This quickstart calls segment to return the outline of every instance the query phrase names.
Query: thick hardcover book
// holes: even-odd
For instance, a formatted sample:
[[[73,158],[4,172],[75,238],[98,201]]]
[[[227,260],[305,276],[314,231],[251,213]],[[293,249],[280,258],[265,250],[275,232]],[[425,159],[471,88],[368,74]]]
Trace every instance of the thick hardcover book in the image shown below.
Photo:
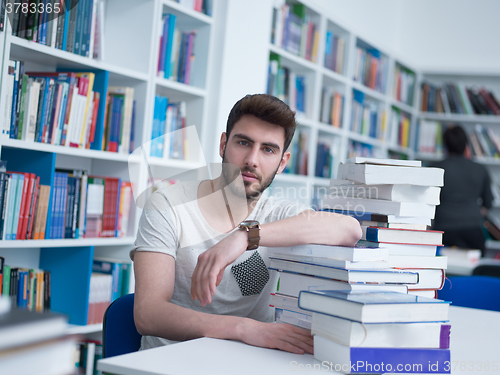
[[[324,338],[318,335],[314,335],[314,357],[323,363],[329,363],[334,370],[348,374],[354,374],[358,373],[362,374],[399,373],[432,373],[447,374],[451,372],[450,349],[395,348],[364,348],[344,346]]]
[[[407,202],[397,202],[377,199],[355,198],[328,195],[322,198],[321,208],[325,210],[336,209],[342,209],[346,210],[354,208],[355,212],[358,212],[362,214],[366,212],[371,212],[383,215],[390,215],[406,217],[422,217],[430,219],[434,218],[436,206],[423,203]]]
[[[358,261],[353,261],[336,259],[329,257],[322,257],[302,255],[296,255],[285,252],[283,253],[273,253],[269,258],[278,259],[306,263],[324,266],[344,269],[348,270],[350,269],[355,270],[372,269],[370,270],[389,268],[388,262],[384,260]]]
[[[395,184],[369,185],[358,183],[352,181],[331,179],[330,184],[330,189],[329,194],[334,197],[339,196],[353,198],[362,198],[377,199],[404,202],[410,202],[423,203],[433,205],[439,205],[440,201],[440,194],[441,188],[436,186],[420,186],[404,184],[397,185]]]
[[[362,270],[354,269],[349,270],[338,268],[301,262],[284,260],[271,258],[269,268],[274,270],[281,271],[291,272],[308,275],[321,277],[353,283],[376,283],[389,284],[393,283],[400,284],[416,284],[418,281],[418,274],[413,272],[409,272],[401,270],[391,269]]]
[[[316,334],[345,346],[358,347],[378,347],[425,348],[448,349],[450,342],[450,331],[451,325],[447,322],[390,323],[386,324],[376,323],[361,323],[329,315],[318,313],[312,313],[312,322],[311,333]]]
[[[378,248],[378,245],[365,246],[363,245],[352,247],[336,246],[313,244],[308,244],[289,247],[275,247],[267,249],[270,257],[275,257],[279,258],[276,254],[283,254],[318,257],[328,258],[340,260],[353,261],[383,261],[388,259],[388,252],[382,248]]]
[[[401,229],[370,227],[366,227],[366,240],[368,241],[388,243],[410,244],[427,245],[431,245],[438,246],[442,245],[443,231],[425,230]]]
[[[301,290],[330,290],[363,291],[370,291],[374,292],[379,291],[391,291],[401,293],[407,293],[408,289],[407,285],[401,284],[379,284],[357,283],[349,283],[342,281],[313,276],[301,275],[296,273],[280,272],[280,280],[278,290],[279,293],[289,296],[298,297]]]
[[[431,225],[431,219],[426,217],[406,216],[400,216],[388,214],[381,214],[363,211],[362,210],[358,211],[341,210],[329,209],[324,210],[340,214],[351,216],[355,218],[359,221],[365,221],[363,220],[372,221],[390,223],[418,224]]]
[[[299,307],[303,309],[327,314],[364,323],[385,323],[408,322],[443,321],[448,320],[449,302],[400,293],[388,292],[354,292],[334,290],[302,291],[299,296]]]
[[[443,186],[444,180],[444,170],[440,168],[417,167],[381,165],[367,164],[340,164],[338,170],[338,178],[351,180],[369,185],[380,184],[405,184],[423,186]]]

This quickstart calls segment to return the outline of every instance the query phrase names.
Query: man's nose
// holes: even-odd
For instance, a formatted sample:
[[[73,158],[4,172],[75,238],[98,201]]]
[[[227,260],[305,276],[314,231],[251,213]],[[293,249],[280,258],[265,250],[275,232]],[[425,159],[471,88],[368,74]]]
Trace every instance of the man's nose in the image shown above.
[[[247,154],[245,160],[245,164],[253,168],[256,168],[258,164],[258,157],[259,147],[255,147],[255,146],[251,148]]]

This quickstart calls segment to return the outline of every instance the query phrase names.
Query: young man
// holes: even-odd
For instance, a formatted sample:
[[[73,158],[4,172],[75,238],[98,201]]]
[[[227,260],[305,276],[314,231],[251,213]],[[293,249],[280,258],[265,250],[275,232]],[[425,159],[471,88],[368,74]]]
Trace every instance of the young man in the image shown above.
[[[150,197],[141,217],[135,248],[131,253],[134,264],[136,284],[134,314],[136,325],[143,337],[142,348],[148,348],[173,342],[203,337],[239,340],[252,345],[279,349],[297,353],[312,352],[312,338],[308,331],[289,325],[272,323],[273,312],[269,305],[270,295],[277,282],[277,273],[267,271],[267,247],[288,246],[311,243],[352,246],[360,239],[361,231],[358,222],[350,217],[324,212],[315,212],[303,205],[261,196],[276,174],[281,173],[290,157],[290,153],[286,150],[290,143],[296,126],[294,114],[285,103],[270,95],[248,95],[235,104],[229,116],[226,131],[221,135],[219,153],[223,160],[223,171],[217,179],[198,182],[180,183],[156,192]]]

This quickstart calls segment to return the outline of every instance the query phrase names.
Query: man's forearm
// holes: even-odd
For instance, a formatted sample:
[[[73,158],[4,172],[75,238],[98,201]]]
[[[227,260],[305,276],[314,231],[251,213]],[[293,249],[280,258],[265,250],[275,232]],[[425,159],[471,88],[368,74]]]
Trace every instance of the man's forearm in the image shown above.
[[[357,241],[361,238],[361,229],[358,221],[352,217],[326,212],[318,212],[310,210],[293,217],[261,225],[260,238],[260,246],[277,247],[294,246],[304,244],[320,244],[346,246],[354,246]]]
[[[138,330],[141,335],[146,335],[157,336],[176,341],[183,341],[203,337],[226,339],[240,340],[245,318],[204,313],[185,308],[166,301],[156,301],[158,302],[149,303],[143,308],[136,303],[134,312],[136,325]]]

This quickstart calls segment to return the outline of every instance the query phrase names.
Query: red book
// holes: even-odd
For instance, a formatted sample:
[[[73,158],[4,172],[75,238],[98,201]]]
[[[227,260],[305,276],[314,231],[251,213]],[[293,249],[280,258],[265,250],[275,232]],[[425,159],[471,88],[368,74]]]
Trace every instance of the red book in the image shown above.
[[[95,134],[97,118],[99,106],[100,99],[100,95],[98,92],[94,92],[94,101],[92,117],[91,126],[89,132],[89,137],[86,146],[86,148],[90,149],[91,143],[93,143],[95,138]]]
[[[28,223],[27,234],[26,239],[33,239],[32,235],[33,231],[37,208],[38,199],[39,191],[39,184],[40,178],[38,175],[35,180],[35,181],[33,189],[33,197],[31,206],[29,214]]]
[[[495,115],[500,115],[500,108],[498,107],[496,102],[490,97],[490,93],[486,90],[483,88],[479,90],[479,93],[484,99],[489,108],[492,110]]]
[[[22,239],[26,239],[27,230],[29,218],[30,211],[32,203],[33,197],[34,187],[36,179],[36,175],[33,173],[25,173],[25,186],[26,184],[26,179],[28,179],[24,212],[22,210],[21,213],[23,214],[23,218],[21,221],[21,214],[20,217],[20,221],[18,227],[17,237],[15,238]]]
[[[20,239],[19,235],[23,220],[26,201],[27,190],[29,182],[29,173],[23,173],[19,172],[7,171],[7,173],[11,173],[9,174],[15,173],[24,175],[23,187],[21,201],[19,216],[17,230],[15,239]]]

